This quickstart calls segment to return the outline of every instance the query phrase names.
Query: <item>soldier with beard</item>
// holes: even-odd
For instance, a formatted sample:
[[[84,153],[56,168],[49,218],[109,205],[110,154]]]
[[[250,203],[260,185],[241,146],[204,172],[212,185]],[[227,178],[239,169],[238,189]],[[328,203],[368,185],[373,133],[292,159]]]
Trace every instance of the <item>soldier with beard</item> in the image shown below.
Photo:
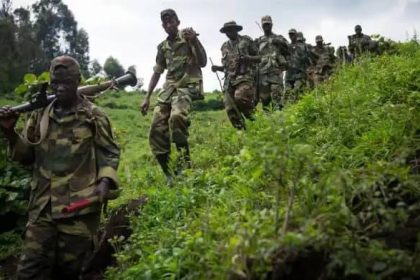
[[[235,21],[231,21],[224,24],[220,31],[221,33],[225,33],[229,40],[224,43],[221,48],[222,56],[222,66],[212,65],[212,72],[221,71],[225,72],[224,95],[224,102],[226,111],[229,119],[234,127],[238,129],[245,129],[245,118],[252,120],[256,102],[256,93],[254,85],[255,65],[261,61],[258,55],[258,50],[253,40],[248,36],[239,35],[238,32],[242,30],[242,26],[238,25]]]

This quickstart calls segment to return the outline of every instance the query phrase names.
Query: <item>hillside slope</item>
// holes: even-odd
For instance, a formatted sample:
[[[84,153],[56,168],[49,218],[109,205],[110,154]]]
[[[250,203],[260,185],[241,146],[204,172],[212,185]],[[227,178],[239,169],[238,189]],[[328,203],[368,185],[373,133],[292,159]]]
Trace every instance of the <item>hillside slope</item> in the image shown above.
[[[195,102],[190,135],[193,168],[177,179],[172,188],[167,187],[163,176],[151,154],[147,139],[151,116],[141,117],[137,106],[142,98],[138,93],[117,92],[104,95],[97,101],[110,116],[123,151],[119,172],[123,191],[119,199],[110,203],[112,210],[134,198],[146,196],[149,202],[141,208],[141,214],[131,217],[132,237],[126,242],[115,237],[112,242],[117,252],[118,266],[107,270],[107,279],[403,279],[420,278],[420,112],[420,46],[414,42],[400,45],[395,53],[375,58],[366,58],[339,71],[329,82],[308,93],[296,104],[283,111],[270,114],[259,113],[255,122],[248,123],[248,131],[238,131],[232,128],[220,106],[220,96],[207,95],[206,102]],[[0,214],[13,213],[10,225],[0,236],[0,275],[4,258],[12,262],[7,272],[12,274],[15,261],[10,255],[18,255],[20,243],[15,217],[23,217],[25,195],[23,190],[29,180],[27,173],[5,161],[2,146],[0,166]],[[7,104],[14,101],[0,99],[0,104]]]
[[[134,102],[127,101],[127,109],[108,109],[125,147],[120,171],[124,188],[123,196],[117,204],[140,195],[148,196],[148,202],[142,210],[142,215],[131,218],[133,233],[128,245],[114,244],[118,251],[119,266],[108,271],[108,279],[320,279],[396,279],[420,274],[419,240],[420,216],[419,150],[420,122],[419,106],[420,98],[420,49],[417,43],[402,44],[396,53],[375,58],[366,58],[342,70],[326,84],[307,94],[296,104],[281,112],[257,115],[257,121],[248,124],[248,131],[236,131],[230,127],[222,111],[196,111],[193,116],[191,135],[193,168],[177,179],[174,187],[168,188],[147,147],[147,128],[150,120],[139,119]],[[121,105],[120,100],[102,102],[106,106],[106,102]]]

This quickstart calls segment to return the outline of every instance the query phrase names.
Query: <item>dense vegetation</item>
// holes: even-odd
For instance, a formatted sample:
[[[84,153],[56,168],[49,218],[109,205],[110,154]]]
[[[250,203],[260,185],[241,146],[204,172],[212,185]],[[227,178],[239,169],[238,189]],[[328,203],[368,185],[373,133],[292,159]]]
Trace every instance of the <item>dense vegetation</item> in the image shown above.
[[[29,7],[14,8],[12,0],[0,0],[0,94],[9,93],[22,82],[22,77],[28,72],[39,75],[48,68],[50,61],[55,57],[65,54],[70,55],[79,61],[84,79],[99,74],[103,70],[108,77],[116,77],[125,72],[124,68],[117,59],[110,56],[103,66],[95,59],[90,62],[89,47],[89,35],[84,29],[80,28],[71,10],[62,0],[38,0]]]
[[[144,118],[139,115],[137,106],[141,98],[138,94],[120,92],[101,97],[98,103],[105,108],[112,120],[123,152],[119,173],[123,190],[122,196],[110,206],[115,207],[139,196],[146,196],[148,201],[139,215],[131,217],[132,235],[128,242],[115,238],[113,243],[118,252],[118,266],[107,271],[108,279],[272,279],[396,279],[408,276],[420,276],[420,186],[419,182],[420,92],[420,47],[416,42],[399,45],[396,52],[373,58],[368,57],[340,70],[329,82],[306,94],[297,104],[287,107],[284,111],[267,114],[259,113],[255,122],[249,122],[247,131],[235,131],[229,124],[216,95],[208,96],[206,102],[195,103],[190,136],[193,167],[178,178],[172,188],[167,187],[164,179],[150,152],[147,141],[150,116]],[[10,181],[19,178],[18,171],[8,163],[6,168],[12,168]],[[17,248],[12,234],[2,235],[0,240],[8,240]]]

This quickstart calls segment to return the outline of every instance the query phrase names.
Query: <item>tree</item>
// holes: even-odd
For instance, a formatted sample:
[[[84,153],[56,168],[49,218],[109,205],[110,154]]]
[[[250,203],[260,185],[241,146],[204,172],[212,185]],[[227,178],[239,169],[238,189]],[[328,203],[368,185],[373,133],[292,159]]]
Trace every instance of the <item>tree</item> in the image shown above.
[[[119,61],[111,56],[107,58],[104,64],[104,70],[107,76],[111,78],[114,77],[118,77],[124,74],[125,72],[125,71],[123,67],[119,62]]]
[[[94,76],[98,74],[102,71],[102,67],[100,63],[99,63],[97,59],[94,59],[90,64],[89,69],[89,73],[90,71],[91,76]]]
[[[15,34],[16,26],[14,23],[13,15],[11,13],[11,0],[2,0],[0,8],[0,74],[0,92],[6,92],[10,91],[13,87],[13,71],[15,67],[16,49],[16,45]]]
[[[70,42],[70,55],[77,59],[80,65],[82,75],[86,78],[90,77],[89,68],[89,60],[90,62],[89,53],[89,40],[87,32],[82,28],[78,30],[75,36]]]
[[[37,75],[47,70],[50,62],[54,57],[65,54],[71,55],[79,61],[82,73],[86,78],[89,77],[89,38],[87,32],[83,29],[78,29],[77,22],[67,5],[63,4],[62,0],[40,0],[32,5],[32,9],[19,8],[13,11],[12,0],[0,0],[0,92],[9,92],[15,88],[22,80],[23,75],[29,72],[33,73]]]

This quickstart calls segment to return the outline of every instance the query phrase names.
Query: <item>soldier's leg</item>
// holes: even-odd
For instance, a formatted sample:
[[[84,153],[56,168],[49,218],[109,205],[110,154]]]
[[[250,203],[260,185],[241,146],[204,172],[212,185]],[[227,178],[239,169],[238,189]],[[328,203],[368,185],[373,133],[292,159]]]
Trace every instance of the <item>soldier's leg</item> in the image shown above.
[[[270,91],[270,86],[268,85],[260,85],[260,98],[263,108],[264,111],[268,111],[269,110],[269,106],[272,100],[271,98]]]
[[[151,148],[152,152],[155,156],[161,167],[165,175],[169,180],[171,174],[169,167],[170,142],[169,121],[171,106],[170,104],[166,104],[160,103],[155,108],[152,122],[149,135],[149,144]]]
[[[50,216],[45,214],[45,210],[37,220],[36,222],[28,224],[25,235],[24,247],[17,269],[17,280],[32,279],[51,279],[52,270],[54,263],[57,232],[54,224]]]
[[[309,82],[306,79],[302,78],[301,79],[297,79],[295,82],[294,94],[294,98],[293,102],[295,102],[299,99],[303,92],[308,86],[307,83]]]
[[[282,94],[281,104],[284,106],[288,104],[293,103],[294,90],[294,86],[295,82],[294,80],[289,79],[285,81],[285,86],[283,96]]]
[[[276,110],[281,110],[283,106],[282,105],[282,100],[283,90],[283,85],[281,84],[271,84],[271,97],[273,105],[273,108]]]
[[[251,85],[246,83],[242,83],[237,86],[235,91],[234,94],[234,100],[236,105],[239,110],[246,118],[251,119],[253,118],[253,116],[255,109],[254,99],[255,97],[255,88]]]
[[[56,260],[53,272],[53,279],[77,279],[81,278],[83,271],[87,264],[89,257],[91,257],[94,251],[94,240],[97,240],[97,232],[99,227],[100,213],[98,212],[66,219],[57,220],[57,228],[58,230],[56,252]]]
[[[172,99],[172,107],[169,120],[170,128],[172,137],[172,141],[175,143],[179,153],[176,163],[176,173],[180,173],[184,167],[191,168],[191,163],[189,150],[188,137],[188,129],[190,125],[190,120],[189,115],[191,108],[192,100],[188,94],[180,94]]]
[[[233,93],[235,89],[234,87],[229,87],[224,93],[224,104],[228,117],[230,121],[233,126],[234,127],[238,129],[245,129],[245,124],[244,119],[241,113],[237,107],[233,98]]]

